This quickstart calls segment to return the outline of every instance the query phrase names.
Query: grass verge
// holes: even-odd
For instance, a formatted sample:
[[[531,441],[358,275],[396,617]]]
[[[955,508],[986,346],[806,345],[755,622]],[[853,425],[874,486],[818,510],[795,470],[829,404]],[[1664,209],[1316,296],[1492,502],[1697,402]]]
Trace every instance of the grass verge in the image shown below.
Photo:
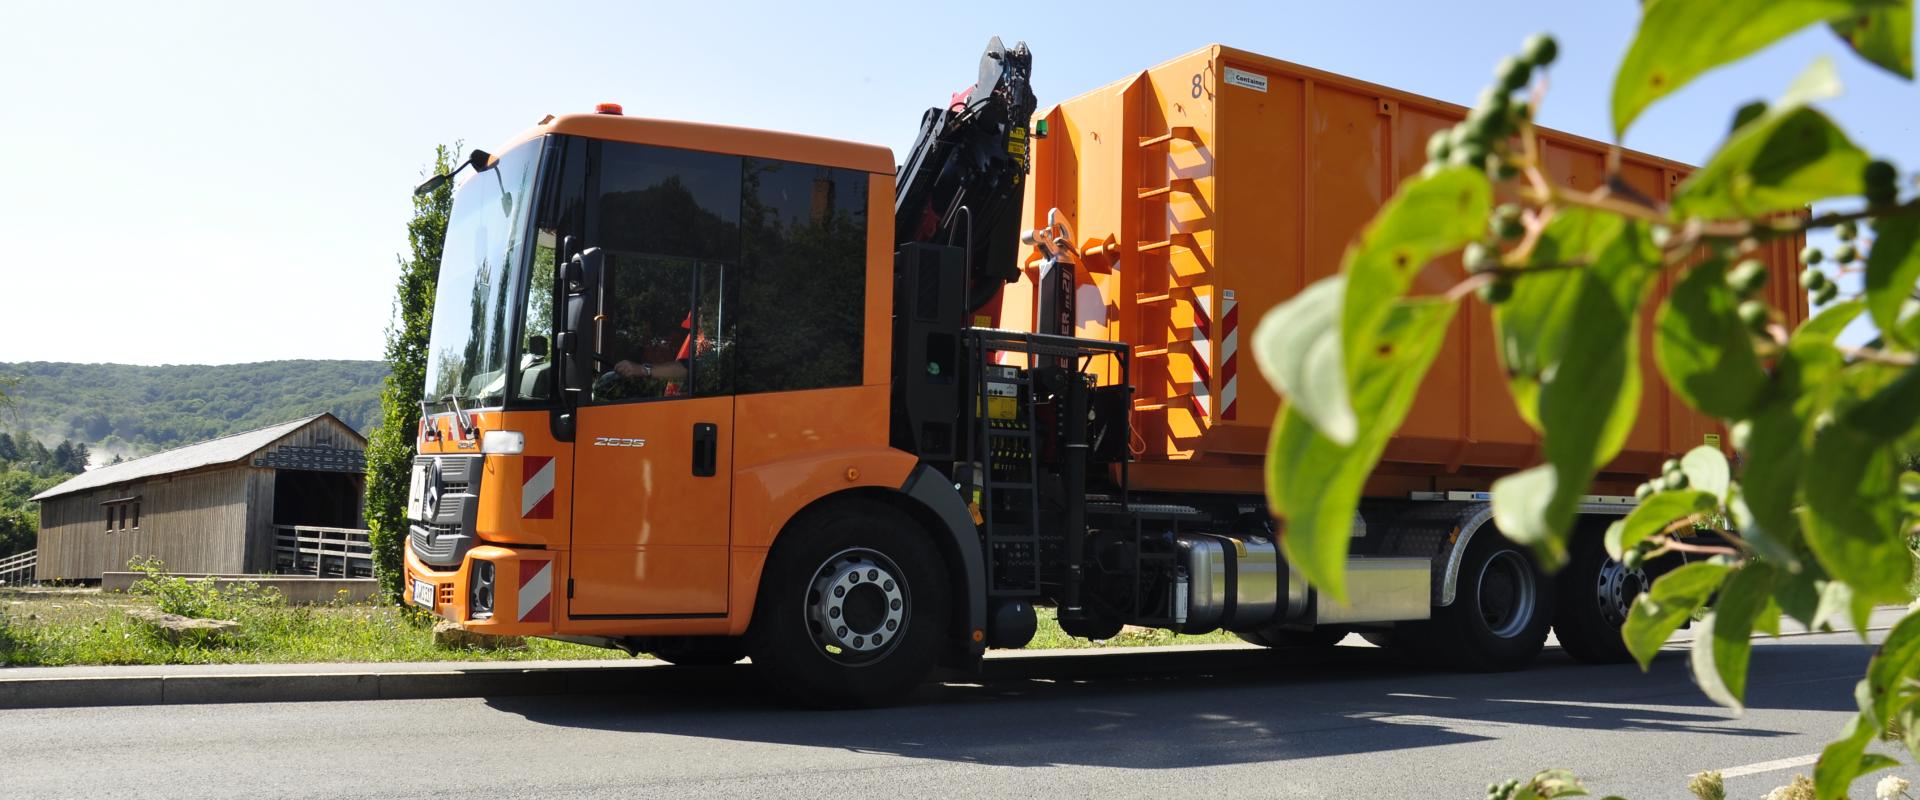
[[[0,589],[0,666],[26,666],[261,663],[564,660],[627,658],[622,652],[544,639],[528,639],[522,649],[451,648],[435,644],[431,632],[434,619],[411,609],[371,604],[288,605],[270,597],[246,596],[215,598],[200,611],[207,616],[234,619],[242,624],[241,634],[223,642],[177,645],[166,642],[146,626],[128,617],[127,610],[170,605],[151,595],[108,593],[86,589]],[[1159,629],[1128,628],[1109,640],[1093,641],[1071,637],[1060,629],[1054,609],[1041,608],[1037,634],[1028,649],[1127,647],[1240,642],[1232,633],[1182,635]]]
[[[261,602],[228,606],[220,616],[241,622],[241,632],[227,641],[194,645],[172,645],[126,614],[129,609],[156,607],[148,597],[88,590],[0,589],[0,665],[36,666],[146,664],[365,662],[579,659],[627,658],[622,652],[542,639],[528,639],[523,649],[450,648],[434,644],[431,618],[417,612],[390,606],[361,604],[307,605]]]
[[[1051,608],[1039,608],[1037,633],[1026,649],[1070,649],[1116,647],[1141,647],[1175,645],[1243,643],[1235,634],[1222,631],[1193,635],[1180,634],[1161,629],[1128,627],[1112,638],[1098,641],[1075,638],[1065,633],[1058,624],[1056,611]]]

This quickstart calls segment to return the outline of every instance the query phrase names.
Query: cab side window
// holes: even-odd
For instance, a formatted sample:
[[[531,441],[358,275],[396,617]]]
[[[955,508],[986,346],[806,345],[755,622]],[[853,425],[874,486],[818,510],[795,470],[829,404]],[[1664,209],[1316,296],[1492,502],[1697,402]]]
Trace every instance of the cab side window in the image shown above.
[[[858,385],[863,377],[868,177],[864,172],[799,163],[749,158],[744,160],[741,223],[741,262],[739,272],[737,388],[740,393],[782,391]]]
[[[604,142],[593,167],[595,232],[588,237],[606,252],[605,269],[595,338],[598,376],[590,393],[590,402],[620,402],[732,393],[725,281],[730,267],[739,260],[740,157],[611,142]]]

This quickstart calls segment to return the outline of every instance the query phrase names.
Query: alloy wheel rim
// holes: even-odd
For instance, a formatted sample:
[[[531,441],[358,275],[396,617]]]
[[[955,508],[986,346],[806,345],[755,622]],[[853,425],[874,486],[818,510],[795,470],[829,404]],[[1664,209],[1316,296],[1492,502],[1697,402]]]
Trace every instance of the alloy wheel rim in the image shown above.
[[[847,548],[822,561],[808,587],[804,610],[806,625],[818,650],[828,658],[844,664],[857,665],[879,661],[889,654],[906,632],[911,616],[911,596],[898,566],[883,554],[866,548]]]
[[[1637,596],[1645,589],[1647,582],[1644,572],[1639,569],[1630,569],[1617,560],[1607,559],[1599,569],[1596,578],[1595,602],[1601,616],[1608,624],[1618,626],[1624,623]]]

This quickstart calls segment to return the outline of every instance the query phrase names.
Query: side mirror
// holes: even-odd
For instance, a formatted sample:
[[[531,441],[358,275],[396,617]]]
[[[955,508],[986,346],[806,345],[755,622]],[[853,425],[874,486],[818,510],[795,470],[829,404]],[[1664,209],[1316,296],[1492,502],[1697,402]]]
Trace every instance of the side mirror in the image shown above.
[[[600,308],[603,282],[604,252],[598,248],[587,248],[569,260],[562,270],[565,298],[564,326],[558,334],[558,358],[563,365],[563,389],[569,392],[581,392],[589,388],[597,374],[596,368],[598,336],[596,321]]]

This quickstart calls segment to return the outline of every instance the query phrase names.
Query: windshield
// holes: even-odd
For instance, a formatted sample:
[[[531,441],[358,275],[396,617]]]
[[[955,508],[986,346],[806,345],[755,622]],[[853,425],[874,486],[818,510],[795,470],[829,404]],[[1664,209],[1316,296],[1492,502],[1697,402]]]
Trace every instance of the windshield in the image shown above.
[[[501,406],[505,394],[516,280],[524,265],[540,140],[519,145],[498,158],[493,168],[470,176],[455,193],[439,272],[426,371],[426,398],[432,401],[454,394],[467,407]]]

